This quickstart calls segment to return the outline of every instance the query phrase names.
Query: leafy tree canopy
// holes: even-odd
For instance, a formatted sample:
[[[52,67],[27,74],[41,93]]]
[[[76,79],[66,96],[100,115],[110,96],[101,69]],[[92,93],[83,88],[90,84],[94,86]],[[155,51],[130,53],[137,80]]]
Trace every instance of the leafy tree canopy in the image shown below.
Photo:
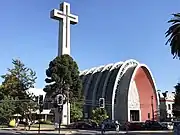
[[[172,58],[180,58],[180,13],[175,13],[177,14],[173,14],[173,18],[168,21],[168,23],[171,23],[171,25],[165,34],[167,35],[165,36],[169,38],[168,39],[166,43],[167,45],[169,42],[171,49],[171,53],[174,57]]]
[[[7,74],[0,76],[5,80],[2,82],[2,86],[0,88],[1,93],[0,95],[3,99],[5,96],[9,96],[12,97],[15,101],[15,109],[14,113],[21,114],[22,116],[25,115],[25,112],[29,112],[30,111],[30,107],[34,107],[34,106],[31,100],[35,99],[34,98],[34,95],[29,93],[27,90],[30,88],[34,87],[34,84],[37,77],[36,78],[36,74],[32,69],[25,67],[25,65],[19,60],[12,60],[13,68],[8,68],[8,73],[5,73]]]
[[[175,117],[180,117],[180,83],[179,83],[174,87],[175,89],[175,96],[173,108],[173,113]]]
[[[14,113],[15,109],[15,103],[13,98],[9,96],[5,96],[4,99],[4,101],[3,99],[0,103],[0,120],[4,125],[6,123],[7,125],[8,123],[12,117]]]
[[[71,109],[70,107],[71,114],[70,112],[71,117],[70,115],[71,118],[71,121],[74,122],[75,122],[82,119],[83,115],[83,111],[82,104],[84,103],[80,102],[75,102],[71,104]]]
[[[108,116],[106,110],[102,108],[97,107],[97,109],[96,107],[93,111],[92,109],[92,120],[96,122],[97,124],[101,124],[102,121],[108,118]]]
[[[69,97],[71,102],[81,99],[82,99],[82,83],[79,77],[79,72],[77,63],[73,60],[73,58],[68,55],[63,55],[59,57],[57,57],[49,63],[49,67],[46,71],[46,76],[48,77],[44,80],[47,84],[44,89],[45,92],[52,97],[54,97],[58,94],[64,94],[67,98],[67,94],[69,91]]]

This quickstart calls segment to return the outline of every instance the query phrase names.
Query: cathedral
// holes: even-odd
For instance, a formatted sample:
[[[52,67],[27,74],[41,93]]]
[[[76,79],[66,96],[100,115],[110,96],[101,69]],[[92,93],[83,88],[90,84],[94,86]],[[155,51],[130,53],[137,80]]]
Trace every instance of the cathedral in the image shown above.
[[[106,109],[110,119],[114,120],[118,120],[119,122],[134,121],[144,121],[148,119],[158,119],[158,111],[159,101],[155,82],[151,72],[147,65],[139,63],[138,61],[131,59],[126,61],[109,64],[96,67],[82,71],[80,74],[83,84],[83,89],[85,98],[84,111],[84,118],[90,118],[91,116],[92,109],[99,106],[99,99],[104,97],[105,103],[105,109]],[[70,24],[78,24],[78,16],[74,15],[70,12],[70,4],[66,2],[60,3],[60,9],[53,9],[50,13],[50,17],[54,20],[59,21],[58,52],[58,56],[65,54],[70,55]],[[64,123],[69,124],[70,122],[70,107],[69,103],[64,105],[63,112],[63,118]],[[55,114],[55,122],[57,123],[59,122],[58,118],[58,111]]]
[[[144,121],[150,119],[158,119],[158,113],[159,101],[155,82],[151,72],[147,65],[139,63],[138,61],[132,59],[122,62],[122,61],[115,63],[100,66],[85,70],[79,73],[82,80],[85,99],[84,111],[84,115],[86,118],[90,118],[92,109],[99,106],[99,99],[104,97],[105,101],[105,108],[108,114],[110,119],[114,120],[118,120],[119,122],[134,121]]]

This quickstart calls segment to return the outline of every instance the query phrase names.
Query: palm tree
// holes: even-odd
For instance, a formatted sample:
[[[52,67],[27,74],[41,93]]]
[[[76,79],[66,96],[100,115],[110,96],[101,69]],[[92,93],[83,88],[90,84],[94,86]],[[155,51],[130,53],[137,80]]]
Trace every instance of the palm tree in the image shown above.
[[[168,39],[166,43],[167,46],[168,42],[171,48],[171,53],[173,56],[173,58],[179,58],[180,60],[180,13],[175,13],[177,14],[172,14],[173,16],[174,17],[167,22],[172,24],[171,25],[165,34],[167,35],[165,36],[169,38]]]

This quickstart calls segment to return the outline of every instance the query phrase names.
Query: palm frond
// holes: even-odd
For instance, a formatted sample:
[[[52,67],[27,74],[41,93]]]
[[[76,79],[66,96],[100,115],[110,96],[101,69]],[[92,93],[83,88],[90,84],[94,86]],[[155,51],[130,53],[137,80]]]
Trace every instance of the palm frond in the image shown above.
[[[175,24],[170,27],[169,28],[166,32],[165,35],[166,33],[166,37],[167,37],[172,33],[176,31],[178,29],[179,29],[180,24]]]
[[[176,24],[172,26],[171,26],[165,34],[166,34],[166,37],[170,36],[168,39],[166,43],[166,45],[170,42],[172,41],[173,37],[179,34],[180,30],[180,24]]]
[[[171,25],[167,31],[166,30],[165,37],[168,37],[168,39],[166,43],[167,46],[168,42],[171,48],[171,54],[173,55],[173,59],[175,58],[179,58],[180,60],[180,13],[175,13],[177,14],[172,14],[173,16],[174,17],[167,22],[172,24]]]
[[[173,54],[173,59],[176,58],[180,57],[180,42],[179,44],[180,38],[180,33],[178,34],[172,38],[171,43],[170,41],[171,51],[172,56]]]
[[[180,18],[180,13],[176,13],[171,15],[173,15],[173,16],[178,18],[179,16]]]
[[[180,23],[180,18],[174,18],[170,20],[169,19],[168,23],[177,24],[175,23]]]

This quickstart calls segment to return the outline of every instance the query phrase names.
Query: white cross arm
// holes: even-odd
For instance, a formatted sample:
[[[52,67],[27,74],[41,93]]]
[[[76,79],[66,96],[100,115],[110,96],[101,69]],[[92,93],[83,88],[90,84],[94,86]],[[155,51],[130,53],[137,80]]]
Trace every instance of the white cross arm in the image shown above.
[[[70,20],[70,23],[73,24],[77,24],[78,22],[78,16],[70,14],[69,16]]]
[[[78,16],[70,14],[69,15],[65,15],[64,12],[57,9],[53,9],[50,13],[50,17],[53,19],[58,20],[65,19],[67,16],[68,18],[69,19],[71,24],[77,24],[78,22]]]
[[[62,11],[56,10],[58,9],[54,9],[50,12],[50,16],[52,19],[59,20],[65,18],[65,17]]]

